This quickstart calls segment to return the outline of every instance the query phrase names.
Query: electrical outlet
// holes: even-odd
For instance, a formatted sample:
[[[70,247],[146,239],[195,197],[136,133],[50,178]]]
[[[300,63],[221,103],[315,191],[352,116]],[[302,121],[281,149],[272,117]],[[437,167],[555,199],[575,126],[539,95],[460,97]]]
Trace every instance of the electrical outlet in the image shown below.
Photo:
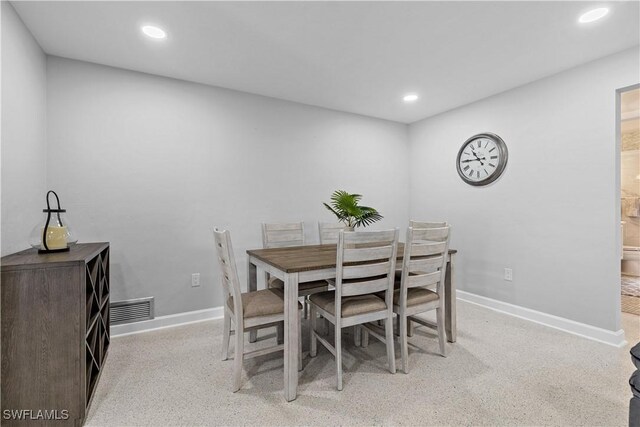
[[[510,268],[505,268],[504,271],[504,280],[509,281],[513,281],[513,270]]]
[[[191,286],[194,287],[199,287],[200,285],[200,273],[193,273],[191,279]]]

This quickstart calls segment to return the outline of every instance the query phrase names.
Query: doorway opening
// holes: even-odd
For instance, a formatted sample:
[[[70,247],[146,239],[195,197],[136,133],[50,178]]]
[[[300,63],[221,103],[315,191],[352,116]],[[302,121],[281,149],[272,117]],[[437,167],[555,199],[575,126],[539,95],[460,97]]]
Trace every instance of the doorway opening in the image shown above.
[[[640,317],[640,87],[636,85],[628,90],[622,91],[619,96],[620,164],[620,175],[621,239],[622,246],[621,257],[621,306],[622,312]]]

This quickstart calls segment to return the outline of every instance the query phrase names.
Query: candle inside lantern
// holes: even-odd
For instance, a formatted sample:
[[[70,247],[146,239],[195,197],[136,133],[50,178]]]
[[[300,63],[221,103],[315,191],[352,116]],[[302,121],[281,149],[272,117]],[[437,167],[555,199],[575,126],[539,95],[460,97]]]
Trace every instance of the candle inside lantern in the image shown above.
[[[67,248],[67,240],[68,232],[66,226],[53,226],[51,225],[47,227],[46,242],[49,249],[50,250]],[[40,249],[45,249],[43,242]],[[41,236],[44,231],[44,226],[42,228]]]

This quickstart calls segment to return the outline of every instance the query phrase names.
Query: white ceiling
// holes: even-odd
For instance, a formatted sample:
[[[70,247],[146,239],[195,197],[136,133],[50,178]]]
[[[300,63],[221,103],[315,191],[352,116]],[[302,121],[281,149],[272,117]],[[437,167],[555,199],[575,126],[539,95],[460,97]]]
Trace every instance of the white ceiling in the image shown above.
[[[334,109],[409,123],[523,84],[594,59],[638,45],[640,30],[638,1],[608,2],[612,12],[602,20],[588,25],[577,24],[579,14],[601,4],[592,2],[184,2],[93,2],[14,2],[13,5],[44,50],[49,54],[219,86]],[[168,39],[160,42],[145,38],[140,32],[140,25],[153,22],[167,30]],[[421,99],[412,104],[405,104],[401,97],[410,91],[419,94]]]

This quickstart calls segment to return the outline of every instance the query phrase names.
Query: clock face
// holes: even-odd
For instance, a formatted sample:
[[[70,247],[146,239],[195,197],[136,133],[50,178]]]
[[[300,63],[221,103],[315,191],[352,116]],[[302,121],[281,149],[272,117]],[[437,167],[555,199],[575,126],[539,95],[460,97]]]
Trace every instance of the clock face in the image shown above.
[[[476,135],[468,139],[462,146],[458,154],[457,161],[457,169],[460,176],[465,182],[476,186],[489,184],[497,179],[504,170],[507,160],[507,150],[504,141],[496,135],[488,133]]]

